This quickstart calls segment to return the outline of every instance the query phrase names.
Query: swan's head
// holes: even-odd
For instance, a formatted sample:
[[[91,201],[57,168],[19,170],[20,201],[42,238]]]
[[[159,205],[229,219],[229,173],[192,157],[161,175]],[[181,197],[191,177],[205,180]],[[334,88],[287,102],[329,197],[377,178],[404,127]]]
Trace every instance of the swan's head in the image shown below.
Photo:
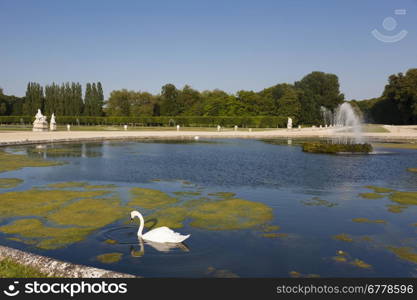
[[[131,219],[132,221],[135,217],[139,217],[140,215],[140,213],[138,211],[134,210],[135,211],[131,211],[130,216],[131,214]]]

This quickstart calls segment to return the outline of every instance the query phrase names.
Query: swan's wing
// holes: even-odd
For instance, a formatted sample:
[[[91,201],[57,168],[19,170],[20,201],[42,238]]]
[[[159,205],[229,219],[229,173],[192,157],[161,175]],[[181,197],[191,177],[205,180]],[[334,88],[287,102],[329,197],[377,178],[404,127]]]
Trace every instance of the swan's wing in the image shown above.
[[[165,226],[164,226],[152,230],[146,233],[142,236],[145,240],[157,242],[162,243],[179,243],[183,241],[189,237],[191,235],[182,235],[176,232]]]

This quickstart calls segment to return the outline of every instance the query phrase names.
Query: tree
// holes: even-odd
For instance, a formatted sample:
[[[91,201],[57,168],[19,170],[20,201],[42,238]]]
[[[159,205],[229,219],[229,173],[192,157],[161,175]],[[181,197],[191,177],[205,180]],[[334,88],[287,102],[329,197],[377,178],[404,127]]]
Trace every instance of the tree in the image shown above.
[[[237,100],[242,104],[243,108],[241,114],[247,116],[253,116],[262,115],[266,113],[263,108],[264,108],[266,103],[266,99],[260,94],[253,91],[244,91],[242,90],[237,92]]]
[[[28,115],[32,115],[36,114],[37,110],[39,109],[43,110],[44,102],[43,89],[40,85],[40,84],[32,82],[29,82],[27,86],[27,87],[24,106],[23,108],[24,114]]]
[[[96,116],[102,116],[103,112],[104,101],[104,97],[103,90],[101,82],[98,82],[97,85],[97,89],[94,104],[93,115]]]
[[[178,100],[179,92],[173,84],[167,84],[162,87],[161,92],[161,102],[160,107],[161,111],[161,115],[173,116],[178,115],[182,112],[182,108]]]
[[[86,90],[84,100],[84,109],[83,114],[86,116],[91,116],[92,110],[93,96],[92,91],[92,87],[90,83],[87,83],[86,86]]]
[[[153,116],[156,102],[156,98],[151,94],[147,92],[138,92],[130,91],[128,96],[130,109],[130,115],[133,116]]]
[[[121,90],[116,90],[112,91],[108,100],[107,105],[107,114],[111,116],[129,116],[130,112],[130,103],[129,99],[132,93],[125,89]]]
[[[344,96],[340,91],[340,87],[337,75],[317,71],[309,74],[304,77],[299,81],[295,83],[295,87],[300,90],[301,113],[300,116],[302,122],[312,124],[321,121],[320,106],[326,107],[328,109],[333,110],[344,101]]]
[[[273,90],[272,95],[275,101],[275,105],[277,105],[277,115],[282,116],[291,117],[296,122],[300,121],[301,109],[300,96],[298,92],[293,85],[285,84],[281,84],[276,86]]]
[[[391,75],[389,78],[389,83],[385,87],[382,97],[382,101],[393,102],[397,108],[400,115],[400,124],[417,124],[417,69],[409,69],[405,75],[403,73],[399,73],[396,75]]]

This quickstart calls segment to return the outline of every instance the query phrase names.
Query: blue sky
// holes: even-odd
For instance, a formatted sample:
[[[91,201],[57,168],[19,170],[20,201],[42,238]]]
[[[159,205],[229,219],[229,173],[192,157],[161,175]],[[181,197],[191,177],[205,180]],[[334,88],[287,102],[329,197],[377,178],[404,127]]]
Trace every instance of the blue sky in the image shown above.
[[[186,83],[199,90],[219,88],[232,93],[242,89],[257,91],[280,82],[293,82],[312,71],[318,70],[337,74],[347,99],[360,99],[380,96],[388,76],[417,66],[417,0],[355,0],[345,1],[323,0],[191,1],[127,1],[100,1],[0,0],[0,85],[6,94],[24,95],[27,82],[34,81],[44,85],[53,82],[77,81],[81,83],[102,81],[106,95],[112,90],[124,88],[158,93],[162,84],[173,83],[180,88]],[[385,35],[393,35],[406,29],[408,33],[404,39],[395,43],[384,43],[373,37],[371,32],[375,28]],[[397,28],[391,31],[385,30],[381,22],[388,17],[393,17],[397,22]],[[395,15],[394,9],[406,9],[406,15]]]

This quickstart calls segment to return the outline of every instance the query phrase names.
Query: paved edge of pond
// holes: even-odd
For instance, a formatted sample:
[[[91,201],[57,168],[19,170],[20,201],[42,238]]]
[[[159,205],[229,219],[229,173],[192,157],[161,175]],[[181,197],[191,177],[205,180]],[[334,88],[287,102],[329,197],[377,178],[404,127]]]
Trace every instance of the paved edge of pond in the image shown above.
[[[9,259],[17,263],[34,268],[40,272],[52,277],[79,278],[137,278],[137,276],[129,274],[116,272],[108,270],[75,264],[58,260],[48,257],[35,254],[4,246],[0,246],[0,260]]]
[[[336,134],[328,129],[313,129],[308,128],[304,129],[296,129],[288,130],[284,129],[252,132],[244,131],[211,132],[203,131],[185,131],[181,132],[171,131],[87,131],[65,131],[43,132],[17,131],[15,132],[7,131],[0,132],[0,146],[6,146],[32,144],[39,144],[58,143],[86,141],[125,140],[165,140],[192,139],[196,136],[209,139],[224,138],[266,139],[281,138],[295,139],[300,138],[330,138],[337,137],[352,136],[352,134],[340,133]],[[408,129],[404,131],[384,133],[364,133],[363,137],[373,141],[417,141],[417,130]]]

